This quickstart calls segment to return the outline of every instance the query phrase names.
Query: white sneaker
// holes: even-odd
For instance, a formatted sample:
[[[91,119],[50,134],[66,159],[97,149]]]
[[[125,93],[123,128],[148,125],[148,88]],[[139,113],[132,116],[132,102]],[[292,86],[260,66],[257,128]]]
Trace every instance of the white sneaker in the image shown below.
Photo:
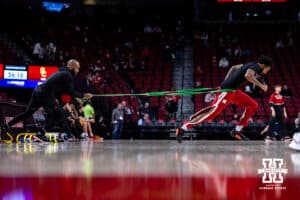
[[[270,137],[271,136],[265,136],[267,137],[263,140],[267,143],[270,143],[274,141],[275,141],[275,139]]]
[[[181,129],[185,130],[183,131],[188,131],[187,124],[188,123],[184,124],[181,126]]]
[[[88,138],[88,134],[84,132],[82,133],[81,134],[81,138],[85,139]]]
[[[300,151],[300,132],[295,132],[297,133],[294,133],[293,139],[291,143],[289,144],[289,148],[291,149]]]

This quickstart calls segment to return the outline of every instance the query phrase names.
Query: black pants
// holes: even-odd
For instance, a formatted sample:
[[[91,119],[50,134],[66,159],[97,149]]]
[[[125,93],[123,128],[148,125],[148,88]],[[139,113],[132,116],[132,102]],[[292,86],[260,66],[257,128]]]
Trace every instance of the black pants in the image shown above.
[[[283,138],[287,136],[289,136],[286,125],[284,117],[271,117],[270,121],[269,122],[269,128],[268,135],[274,138]]]
[[[80,139],[81,137],[81,133],[83,133],[83,128],[80,123],[81,122],[77,119],[76,121],[75,119],[75,123],[72,127],[69,123],[70,127],[70,128],[75,137]]]
[[[13,126],[15,124],[32,116],[34,112],[38,110],[41,107],[43,107],[46,113],[46,120],[47,122],[47,117],[54,119],[58,122],[59,122],[63,130],[63,132],[68,133],[66,134],[71,135],[71,131],[66,118],[63,110],[59,104],[57,102],[55,96],[50,94],[46,91],[42,91],[38,88],[35,88],[33,92],[29,103],[26,108],[25,112],[21,113],[17,115],[9,122],[8,123],[9,126]]]

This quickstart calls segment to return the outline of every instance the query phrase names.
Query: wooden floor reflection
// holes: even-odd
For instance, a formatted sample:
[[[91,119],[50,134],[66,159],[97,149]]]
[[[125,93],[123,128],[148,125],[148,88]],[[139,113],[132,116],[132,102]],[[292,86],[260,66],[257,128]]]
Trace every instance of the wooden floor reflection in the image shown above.
[[[176,141],[166,140],[124,140],[114,141],[109,140],[102,142],[73,142],[42,144],[0,144],[1,155],[0,176],[0,194],[3,199],[270,199],[279,199],[294,198],[300,187],[300,152],[293,151],[287,148],[288,144],[280,142],[275,142],[271,144],[266,144],[262,141],[185,141],[181,144],[177,144]],[[282,160],[282,165],[278,164],[277,168],[286,169],[286,173],[277,173],[275,179],[279,181],[282,175],[283,183],[271,183],[267,184],[262,181],[264,174],[258,174],[259,169],[264,169],[263,158]]]

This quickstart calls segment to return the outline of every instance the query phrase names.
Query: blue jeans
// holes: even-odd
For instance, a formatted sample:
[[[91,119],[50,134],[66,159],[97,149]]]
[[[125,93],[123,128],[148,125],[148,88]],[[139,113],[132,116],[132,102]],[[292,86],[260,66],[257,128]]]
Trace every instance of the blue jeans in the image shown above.
[[[113,124],[112,139],[120,139],[123,127],[123,120],[117,120],[117,122]]]

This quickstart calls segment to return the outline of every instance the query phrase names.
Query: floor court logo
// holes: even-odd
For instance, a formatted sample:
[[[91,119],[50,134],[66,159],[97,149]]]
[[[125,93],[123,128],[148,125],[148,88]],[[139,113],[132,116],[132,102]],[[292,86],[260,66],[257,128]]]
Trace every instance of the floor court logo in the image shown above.
[[[285,167],[285,163],[284,163],[282,158],[263,158],[262,161],[263,168],[259,169],[258,170],[258,174],[262,174],[262,183],[266,184],[262,187],[259,188],[262,189],[271,190],[276,189],[286,189],[286,187],[282,185],[284,181],[284,177],[283,175],[288,173],[288,169],[284,168]]]

